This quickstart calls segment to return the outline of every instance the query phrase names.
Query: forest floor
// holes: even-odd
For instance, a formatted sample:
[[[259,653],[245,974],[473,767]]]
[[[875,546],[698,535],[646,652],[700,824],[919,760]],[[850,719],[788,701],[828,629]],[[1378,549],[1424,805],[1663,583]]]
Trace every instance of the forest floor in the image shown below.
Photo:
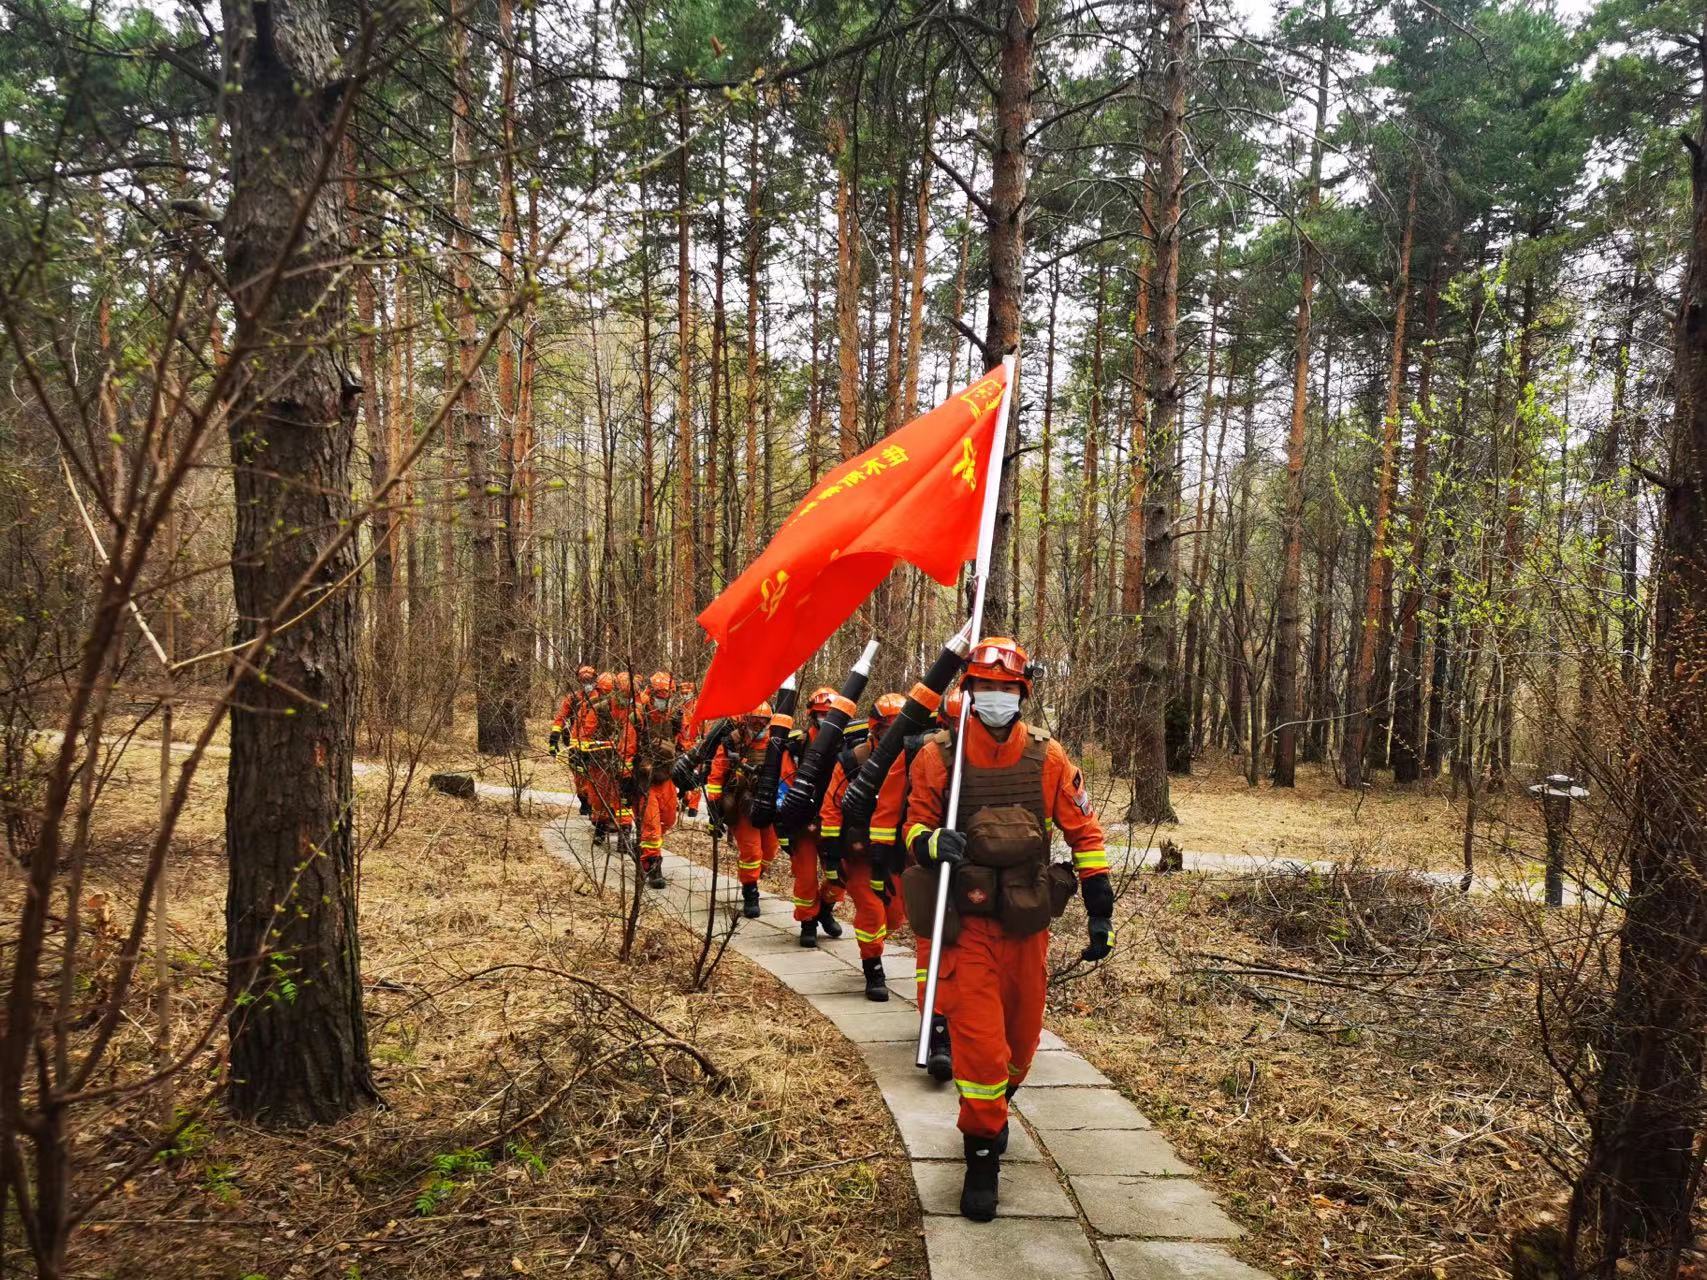
[[[216,1116],[191,1128],[195,1140],[128,1186],[84,1243],[80,1275],[130,1275],[125,1259],[150,1258],[147,1274],[488,1276],[553,1270],[594,1275],[921,1275],[924,1266],[896,1135],[828,1028],[770,978],[726,961],[704,994],[691,993],[692,941],[646,917],[633,965],[616,964],[617,906],[589,894],[538,848],[539,816],[513,816],[498,802],[470,806],[419,790],[397,835],[364,861],[364,946],[376,1059],[390,1106],[309,1141],[263,1136]],[[1604,981],[1606,922],[1574,909],[1550,917],[1509,896],[1464,897],[1401,868],[1457,869],[1464,807],[1436,790],[1373,789],[1360,800],[1308,767],[1294,793],[1247,787],[1235,764],[1216,760],[1173,782],[1181,824],[1158,832],[1189,848],[1274,857],[1260,874],[1123,875],[1116,956],[1093,970],[1075,962],[1084,924],[1075,903],[1055,942],[1049,1025],[1119,1084],[1207,1180],[1250,1233],[1236,1251],[1280,1277],[1489,1277],[1506,1275],[1509,1232],[1554,1207],[1581,1135],[1579,1117],[1543,1055],[1536,992],[1545,972],[1586,972],[1584,991]],[[456,1156],[541,1100],[541,1089],[617,1046],[606,1026],[597,1045],[578,1039],[609,1012],[548,975],[521,971],[470,981],[476,969],[507,962],[543,964],[605,983],[701,1046],[739,1086],[717,1095],[686,1064],[631,1061],[607,1084],[572,1094],[537,1140],[471,1174]],[[178,845],[189,882],[176,887],[180,982],[208,986],[194,1007],[209,1008],[220,963],[220,760],[213,759]],[[1534,874],[1534,807],[1519,793],[1488,803],[1475,840],[1481,874]],[[152,752],[117,778],[101,877],[120,885],[152,813]],[[567,772],[543,756],[485,767],[485,780],[562,789]],[[142,1120],[119,1116],[79,1156],[89,1174],[134,1147]],[[238,1269],[160,1271],[157,1242],[168,1229],[196,1256]],[[423,764],[469,767],[473,753],[457,732],[424,753]],[[705,860],[710,838],[699,825],[671,837],[672,850]],[[1101,812],[1116,813],[1117,785],[1099,779],[1094,755],[1086,767]],[[380,778],[360,779],[366,807],[379,806]],[[786,894],[786,859],[777,860],[770,886]],[[140,1009],[131,1056],[147,1053]],[[817,1102],[826,1075],[839,1086],[827,1107]],[[1287,863],[1337,862],[1329,874]],[[811,1170],[856,1152],[868,1160]]]
[[[540,846],[540,817],[514,815],[500,802],[465,803],[428,792],[419,778],[396,834],[361,859],[363,959],[371,1052],[385,1105],[314,1133],[269,1133],[230,1118],[217,1105],[218,1053],[208,1052],[177,1084],[181,1129],[173,1145],[97,1207],[72,1247],[72,1275],[284,1280],[288,1277],[419,1277],[423,1280],[528,1275],[623,1277],[923,1277],[921,1226],[902,1145],[857,1054],[803,1002],[763,971],[729,959],[694,991],[695,940],[657,916],[643,916],[631,963],[618,962],[621,904],[597,894]],[[206,761],[171,853],[176,1039],[186,1044],[216,1010],[223,984],[223,759]],[[154,832],[154,752],[126,751],[103,798],[85,895],[97,920],[92,995],[111,976],[112,950],[135,895],[144,840]],[[95,1191],[158,1133],[154,1111],[134,1102],[85,1116],[74,1146],[79,1191]],[[135,1079],[150,1063],[151,1000],[133,1000],[107,1080]],[[627,1001],[705,1055],[718,1077],[670,1048],[622,1003]],[[357,778],[364,822],[382,812],[383,778]]]

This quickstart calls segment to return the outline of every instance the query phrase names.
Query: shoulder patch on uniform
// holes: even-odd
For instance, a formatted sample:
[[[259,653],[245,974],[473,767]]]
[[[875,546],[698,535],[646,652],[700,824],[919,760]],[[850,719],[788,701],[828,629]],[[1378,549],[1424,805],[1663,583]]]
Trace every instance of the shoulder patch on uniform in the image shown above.
[[[1032,738],[1035,742],[1044,743],[1051,741],[1052,737],[1051,733],[1045,728],[1039,726],[1029,725],[1027,727]]]
[[[1085,817],[1090,817],[1092,810],[1092,803],[1084,784],[1082,774],[1079,770],[1075,769],[1072,780],[1073,796],[1073,803]]]

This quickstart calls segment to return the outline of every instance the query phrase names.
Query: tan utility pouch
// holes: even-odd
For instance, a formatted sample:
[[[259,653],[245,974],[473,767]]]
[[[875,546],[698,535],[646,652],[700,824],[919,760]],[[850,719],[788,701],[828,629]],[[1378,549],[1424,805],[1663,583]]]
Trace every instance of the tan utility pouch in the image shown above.
[[[923,866],[911,865],[901,874],[901,890],[908,921],[916,936],[930,940],[934,922],[935,902],[939,872]],[[951,891],[945,912],[943,945],[952,945],[957,942],[961,927],[960,917],[955,905],[955,894]]]
[[[999,921],[1005,933],[1017,937],[1031,936],[1047,928],[1052,918],[1052,888],[1047,864],[1024,863],[1000,869]]]
[[[976,813],[966,827],[968,861],[981,867],[1003,869],[1030,863],[1045,864],[1048,858],[1048,841],[1035,814],[1028,809],[1016,804],[984,808]]]
[[[997,916],[1000,900],[1002,870],[968,861],[957,868],[950,897],[962,915],[988,917]]]
[[[1065,864],[1052,862],[1049,866],[1048,870],[1051,899],[1051,919],[1058,919],[1064,912],[1069,902],[1077,893],[1079,889],[1078,876],[1073,868]]]

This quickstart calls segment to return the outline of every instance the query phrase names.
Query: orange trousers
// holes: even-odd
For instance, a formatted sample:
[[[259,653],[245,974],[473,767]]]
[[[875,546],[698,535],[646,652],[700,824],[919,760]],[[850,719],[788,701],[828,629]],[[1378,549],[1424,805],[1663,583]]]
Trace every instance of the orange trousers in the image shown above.
[[[586,780],[594,821],[626,828],[632,826],[634,815],[632,807],[622,796],[621,782],[616,770],[596,763],[587,770]]]
[[[759,828],[754,826],[746,816],[737,817],[729,831],[736,847],[738,879],[741,885],[758,885],[765,871],[777,855],[780,845],[774,827]]]
[[[1007,1088],[1023,1081],[1033,1061],[1041,1035],[1047,983],[1048,929],[1022,939],[1008,935],[994,918],[965,917],[958,941],[942,953],[937,1009],[950,1020],[954,1080],[961,1099],[958,1126],[963,1133],[979,1137],[995,1137],[1008,1119]]]
[[[854,903],[854,930],[860,956],[864,959],[882,957],[888,935],[906,923],[906,916],[898,885],[889,881],[887,902],[879,895],[883,882],[874,879],[873,865],[884,866],[883,857],[889,850],[880,848],[870,851],[879,855],[875,861],[869,854],[844,859],[842,873],[847,882],[847,891]]]
[[[843,888],[840,881],[830,876],[820,876],[820,857],[821,842],[818,836],[801,834],[789,838],[789,853],[793,884],[792,893],[794,921],[800,922],[817,917],[822,906],[835,907],[843,898]]]
[[[677,823],[677,797],[674,783],[667,779],[650,787],[643,800],[639,846],[643,865],[650,867],[661,859],[664,838]]]

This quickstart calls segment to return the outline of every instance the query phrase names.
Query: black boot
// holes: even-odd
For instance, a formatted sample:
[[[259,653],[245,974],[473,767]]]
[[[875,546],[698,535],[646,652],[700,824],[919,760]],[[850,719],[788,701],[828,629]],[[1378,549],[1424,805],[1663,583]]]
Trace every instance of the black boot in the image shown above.
[[[1010,1124],[1005,1122],[1003,1128],[992,1141],[992,1148],[998,1156],[1005,1155],[1009,1145]]]
[[[933,1015],[928,1039],[926,1069],[933,1079],[940,1083],[948,1083],[953,1077],[951,1045],[947,1018],[941,1015]]]
[[[865,983],[865,996],[868,1000],[876,1002],[885,1002],[891,998],[881,957],[869,957],[862,960]]]
[[[963,1143],[966,1167],[960,1206],[961,1215],[973,1221],[988,1222],[995,1218],[999,1197],[999,1155],[993,1139],[963,1134]]]
[[[660,890],[666,887],[666,881],[662,871],[661,861],[649,861],[647,868],[647,884],[651,889]]]
[[[578,805],[579,813],[583,818],[590,817],[592,813],[592,807],[590,801],[583,796],[578,799]]]
[[[742,913],[745,918],[756,919],[760,917],[760,891],[757,885],[749,884],[742,887],[743,906]]]
[[[821,902],[819,912],[816,918],[816,923],[826,936],[833,939],[839,939],[843,934],[843,927],[835,918],[833,905],[827,902]]]
[[[816,948],[818,944],[817,934],[818,930],[818,922],[815,918],[800,922],[799,945],[804,948]]]
[[[609,830],[608,825],[602,822],[596,822],[594,826],[593,839],[593,845],[600,846],[606,844]]]

